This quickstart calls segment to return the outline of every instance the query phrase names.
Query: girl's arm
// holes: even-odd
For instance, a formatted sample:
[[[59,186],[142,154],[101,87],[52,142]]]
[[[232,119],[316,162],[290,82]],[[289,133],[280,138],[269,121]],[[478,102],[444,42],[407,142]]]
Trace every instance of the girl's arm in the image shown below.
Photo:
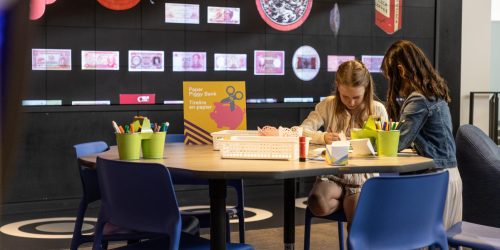
[[[325,144],[325,132],[322,131],[318,131],[322,126],[327,127],[328,125],[327,117],[327,113],[332,111],[328,109],[328,104],[326,99],[316,105],[315,110],[310,112],[307,118],[302,122],[301,127],[303,127],[303,132],[304,136],[311,137],[311,143],[321,144]]]
[[[398,152],[406,148],[413,142],[425,123],[429,112],[426,101],[424,96],[420,95],[411,96],[407,99],[403,105],[401,112],[400,121],[404,121],[400,127],[400,137],[399,141]]]
[[[375,110],[374,111],[376,116],[378,116],[382,122],[385,121],[389,121],[388,115],[385,106],[383,104],[377,101],[374,101]]]

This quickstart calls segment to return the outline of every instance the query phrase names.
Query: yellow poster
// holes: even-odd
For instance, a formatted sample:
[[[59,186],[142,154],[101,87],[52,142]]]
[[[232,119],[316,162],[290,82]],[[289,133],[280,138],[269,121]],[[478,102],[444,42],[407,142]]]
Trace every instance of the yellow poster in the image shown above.
[[[211,133],[222,130],[246,130],[246,102],[245,81],[184,81],[183,86],[184,116],[184,126],[185,144],[212,144],[212,138]]]

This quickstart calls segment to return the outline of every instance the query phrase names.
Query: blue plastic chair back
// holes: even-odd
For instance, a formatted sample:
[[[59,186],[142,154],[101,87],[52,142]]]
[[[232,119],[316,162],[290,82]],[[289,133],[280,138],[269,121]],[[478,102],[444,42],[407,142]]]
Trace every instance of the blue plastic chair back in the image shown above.
[[[93,241],[93,235],[82,235],[82,229],[83,221],[88,204],[89,204],[100,199],[100,192],[97,177],[97,172],[94,170],[78,164],[80,178],[81,180],[83,193],[78,210],[75,223],[71,245],[71,250],[76,250],[80,244]],[[90,142],[74,145],[75,153],[77,158],[106,151],[109,149],[108,145],[102,141],[96,141],[94,142]]]
[[[456,144],[456,155],[458,167],[461,176],[463,188],[463,220],[469,222],[494,227],[500,228],[500,195],[497,194],[500,188],[500,150],[493,140],[479,128],[473,125],[465,124],[459,127],[455,138]]]
[[[167,168],[158,164],[144,164],[119,161],[115,161],[97,158],[97,168],[99,183],[101,190],[101,208],[99,216],[94,244],[94,249],[100,249],[100,245],[104,226],[105,223],[110,223],[114,225],[136,231],[163,234],[168,235],[170,248],[168,249],[178,249],[181,232],[181,218],[170,174]]]
[[[244,188],[243,180],[227,180],[227,186],[233,187],[236,191],[237,199],[237,203],[235,207],[239,222],[239,237],[240,243],[245,243],[245,235],[244,212],[244,193],[243,186]],[[208,185],[208,181],[206,179],[194,178],[191,175],[179,173],[174,173],[176,174],[172,174],[173,185]],[[166,142],[184,142],[184,134],[166,134]],[[209,216],[200,214],[196,215],[192,214],[200,220],[200,227],[209,227]],[[230,240],[230,232],[231,231],[227,230],[227,235],[228,243]],[[227,224],[229,230],[229,221]]]
[[[349,250],[361,249],[415,249],[436,245],[444,249],[448,249],[447,241],[443,223],[443,215],[447,190],[448,178],[448,170],[435,173],[408,176],[388,177],[377,177],[369,179],[363,186],[353,220],[348,239]]]
[[[167,132],[166,138],[166,142],[184,142],[184,134],[168,134]]]
[[[83,143],[75,145],[74,146],[76,153],[77,158],[102,152],[107,151],[109,148],[106,142],[102,141],[94,141],[96,142],[91,142]]]
[[[81,180],[83,189],[83,199],[86,199],[87,204],[100,199],[100,195],[96,171],[80,164],[79,165],[80,176]],[[97,141],[93,142],[90,142],[78,144],[73,146],[75,148],[76,156],[77,158],[89,155],[100,153],[109,150],[109,146],[103,141]]]

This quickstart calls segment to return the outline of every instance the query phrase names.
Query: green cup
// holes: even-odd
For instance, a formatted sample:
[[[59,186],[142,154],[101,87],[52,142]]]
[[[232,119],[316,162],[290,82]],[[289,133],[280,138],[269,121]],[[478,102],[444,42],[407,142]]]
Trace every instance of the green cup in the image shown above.
[[[119,157],[120,160],[137,160],[140,158],[141,148],[141,137],[139,133],[133,133],[131,134],[116,134],[116,139],[118,147]]]
[[[351,135],[351,139],[360,139],[369,138],[372,145],[375,146],[377,135],[377,131],[368,129],[364,129],[354,128],[350,130]]]
[[[143,134],[142,143],[142,148],[143,158],[148,159],[159,159],[164,157],[164,149],[166,134],[166,132],[156,132],[152,133],[145,133]]]
[[[387,131],[379,130],[377,134],[377,144],[378,156],[385,157],[396,157],[398,152],[398,146],[399,142],[400,132],[399,130],[395,130]]]

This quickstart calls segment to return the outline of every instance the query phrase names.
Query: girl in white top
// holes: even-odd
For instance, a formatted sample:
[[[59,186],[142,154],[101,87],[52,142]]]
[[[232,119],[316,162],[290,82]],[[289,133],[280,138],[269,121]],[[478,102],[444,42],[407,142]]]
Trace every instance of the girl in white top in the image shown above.
[[[386,109],[383,104],[374,100],[374,82],[369,72],[363,63],[355,60],[342,63],[338,68],[335,81],[335,96],[329,96],[315,106],[315,110],[311,112],[301,125],[304,130],[304,135],[312,138],[311,142],[319,144],[329,144],[333,141],[340,140],[339,133],[343,132],[349,136],[351,128],[361,128],[370,115],[384,121],[388,121]],[[308,199],[308,205],[312,213],[318,216],[325,216],[343,208],[349,225],[352,220],[354,211],[362,185],[367,179],[377,174],[345,174],[343,175],[327,175],[318,177],[312,189]],[[318,131],[322,126],[325,131]]]

